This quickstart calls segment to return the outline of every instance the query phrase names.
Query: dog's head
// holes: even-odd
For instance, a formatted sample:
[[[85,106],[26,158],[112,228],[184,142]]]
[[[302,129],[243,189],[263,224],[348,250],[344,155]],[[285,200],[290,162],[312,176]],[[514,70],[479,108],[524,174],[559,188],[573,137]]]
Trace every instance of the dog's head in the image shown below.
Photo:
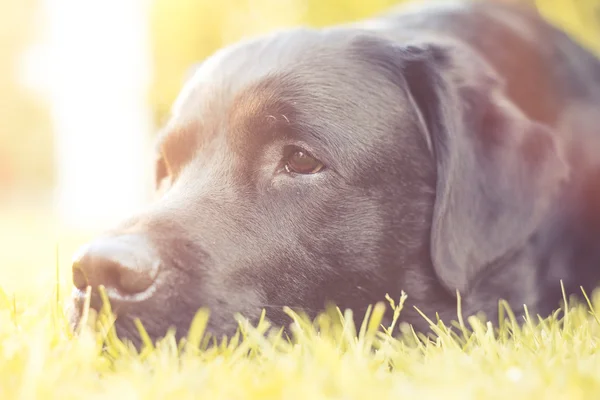
[[[135,340],[134,318],[139,317],[152,338],[162,335],[173,325],[182,336],[199,307],[210,308],[209,332],[228,335],[235,330],[234,313],[255,319],[264,308],[270,321],[285,325],[284,305],[315,315],[327,302],[362,313],[368,305],[406,291],[411,302],[426,311],[452,316],[458,289],[471,310],[493,312],[497,300],[504,297],[517,306],[536,301],[534,268],[513,268],[502,261],[516,256],[540,223],[548,200],[566,171],[548,130],[526,118],[503,94],[503,85],[492,69],[477,56],[451,44],[434,41],[402,44],[350,29],[323,31],[298,29],[247,41],[220,51],[201,65],[183,89],[158,142],[157,183],[165,191],[153,205],[84,248],[74,263],[75,301],[78,310],[86,286],[105,285],[117,317],[117,333]],[[403,318],[416,325],[422,319],[408,309]],[[99,306],[99,299],[93,295],[92,306]]]

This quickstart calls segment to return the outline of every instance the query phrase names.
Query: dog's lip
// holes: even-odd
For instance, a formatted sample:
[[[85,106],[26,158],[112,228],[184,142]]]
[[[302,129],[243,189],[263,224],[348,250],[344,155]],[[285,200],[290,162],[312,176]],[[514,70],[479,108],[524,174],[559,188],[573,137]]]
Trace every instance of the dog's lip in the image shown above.
[[[149,298],[156,290],[155,288],[149,293],[144,296],[137,295],[131,296],[124,296],[120,294],[115,290],[111,290],[107,288],[106,292],[109,302],[111,313],[116,319],[120,315],[127,314],[134,309],[137,304]],[[72,329],[77,329],[83,317],[84,318],[88,292],[74,287],[70,299],[65,309],[65,314]],[[91,291],[89,296],[93,296],[94,304],[100,300],[100,296],[97,290]],[[101,311],[98,307],[102,307],[102,303],[98,303],[95,307],[90,304],[90,310],[94,310],[95,313]]]
[[[87,301],[87,296],[86,292],[76,289],[74,289],[69,301],[65,308],[65,315],[72,329],[76,329],[80,324],[86,313],[85,309]],[[111,304],[111,312],[115,318],[118,316],[121,307],[121,303],[117,304]],[[97,313],[99,311],[90,305],[90,311]],[[96,292],[93,296],[99,296]]]

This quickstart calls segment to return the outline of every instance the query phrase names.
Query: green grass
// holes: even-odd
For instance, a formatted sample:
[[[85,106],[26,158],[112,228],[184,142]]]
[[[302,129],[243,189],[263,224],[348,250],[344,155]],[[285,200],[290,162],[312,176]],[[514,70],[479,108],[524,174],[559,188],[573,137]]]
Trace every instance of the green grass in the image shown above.
[[[395,306],[395,316],[401,315],[401,304],[377,304],[369,312],[362,326],[354,329],[350,312],[326,313],[312,321],[289,312],[295,320],[293,337],[285,338],[264,320],[253,327],[240,318],[240,332],[229,340],[214,342],[203,336],[204,326],[209,315],[201,310],[193,322],[188,340],[176,343],[172,334],[155,344],[149,343],[139,352],[113,335],[110,312],[92,314],[77,336],[70,332],[63,310],[62,294],[68,288],[54,288],[49,284],[48,291],[23,298],[0,292],[0,399],[155,399],[318,399],[325,398],[348,399],[495,399],[597,399],[600,395],[600,356],[598,352],[600,324],[593,310],[600,305],[600,296],[595,296],[585,304],[572,304],[565,308],[567,312],[544,320],[529,318],[520,325],[508,310],[499,329],[475,318],[448,325],[439,322],[434,325],[435,335],[429,339],[417,335],[408,327],[394,323],[390,326],[381,326],[381,316],[385,307]]]

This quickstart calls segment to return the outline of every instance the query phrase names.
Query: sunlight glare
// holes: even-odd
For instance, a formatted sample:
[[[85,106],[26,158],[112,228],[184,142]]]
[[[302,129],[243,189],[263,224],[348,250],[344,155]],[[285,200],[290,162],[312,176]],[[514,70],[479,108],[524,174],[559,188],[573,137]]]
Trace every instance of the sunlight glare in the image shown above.
[[[48,53],[50,57],[49,89],[56,140],[57,179],[56,206],[63,223],[69,225],[84,226],[109,224],[139,207],[147,198],[149,182],[148,173],[148,155],[151,127],[151,113],[146,95],[150,76],[149,40],[147,22],[148,2],[141,0],[105,0],[97,2],[74,0],[46,0],[49,29]]]

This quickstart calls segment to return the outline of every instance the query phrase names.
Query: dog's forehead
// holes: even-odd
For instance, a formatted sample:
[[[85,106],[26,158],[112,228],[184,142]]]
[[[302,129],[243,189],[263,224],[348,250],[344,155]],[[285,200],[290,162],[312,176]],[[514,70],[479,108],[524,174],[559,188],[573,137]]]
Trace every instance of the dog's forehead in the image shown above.
[[[348,45],[352,38],[350,32],[325,31],[306,28],[295,28],[275,32],[270,34],[242,41],[219,50],[200,65],[183,87],[172,108],[172,114],[181,119],[193,117],[199,110],[216,103],[227,104],[245,88],[255,85],[261,81],[285,73],[293,73],[298,80],[324,77],[336,73],[335,69],[351,69],[350,65],[343,61]]]

